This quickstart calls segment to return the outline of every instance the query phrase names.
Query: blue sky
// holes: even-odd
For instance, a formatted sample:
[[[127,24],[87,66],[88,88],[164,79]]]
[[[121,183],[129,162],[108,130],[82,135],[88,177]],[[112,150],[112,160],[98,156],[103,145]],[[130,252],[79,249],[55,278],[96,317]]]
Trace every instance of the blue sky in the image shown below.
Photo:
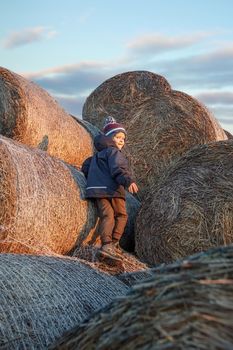
[[[233,133],[233,0],[227,0],[95,0],[43,0],[34,2],[29,0],[1,0],[0,53],[0,65],[26,77],[42,86],[69,112],[77,116],[81,115],[82,106],[87,96],[105,80],[119,73],[135,70],[147,70],[164,76],[175,90],[183,91],[199,99],[210,109],[225,129]]]

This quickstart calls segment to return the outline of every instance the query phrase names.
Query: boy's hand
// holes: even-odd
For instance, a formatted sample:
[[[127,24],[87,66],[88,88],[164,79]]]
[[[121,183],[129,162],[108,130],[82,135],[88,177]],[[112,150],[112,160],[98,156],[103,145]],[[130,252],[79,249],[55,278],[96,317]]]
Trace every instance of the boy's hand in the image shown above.
[[[137,193],[138,192],[138,188],[137,184],[133,182],[133,184],[132,182],[128,189],[129,192],[132,193]]]

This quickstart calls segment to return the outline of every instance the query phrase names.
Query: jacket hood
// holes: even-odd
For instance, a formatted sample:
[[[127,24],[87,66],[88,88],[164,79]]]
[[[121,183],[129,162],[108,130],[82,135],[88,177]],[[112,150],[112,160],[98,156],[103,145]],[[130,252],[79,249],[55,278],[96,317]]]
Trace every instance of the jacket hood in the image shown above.
[[[94,139],[94,145],[97,150],[97,151],[101,151],[106,148],[111,147],[116,147],[115,143],[112,139],[111,137],[106,136],[103,134],[98,134]]]

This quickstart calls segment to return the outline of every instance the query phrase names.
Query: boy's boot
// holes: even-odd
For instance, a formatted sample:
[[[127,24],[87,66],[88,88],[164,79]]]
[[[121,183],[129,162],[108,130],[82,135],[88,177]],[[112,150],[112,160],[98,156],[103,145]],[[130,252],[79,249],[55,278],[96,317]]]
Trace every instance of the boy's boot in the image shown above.
[[[122,254],[123,252],[122,248],[120,247],[119,240],[115,239],[113,239],[113,243],[118,254]]]
[[[114,258],[118,258],[119,260],[119,253],[114,243],[112,242],[104,244],[103,244],[101,248],[101,252],[110,256]]]

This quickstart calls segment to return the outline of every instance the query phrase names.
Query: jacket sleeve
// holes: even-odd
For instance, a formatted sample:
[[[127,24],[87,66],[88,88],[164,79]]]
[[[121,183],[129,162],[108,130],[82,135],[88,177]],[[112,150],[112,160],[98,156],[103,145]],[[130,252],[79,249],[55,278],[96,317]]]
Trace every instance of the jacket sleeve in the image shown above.
[[[88,175],[88,174],[92,158],[93,157],[90,157],[88,158],[84,161],[82,165],[81,170],[84,174],[87,179]]]
[[[119,150],[113,148],[109,153],[108,157],[108,161],[110,172],[111,175],[114,179],[119,185],[123,185],[127,189],[133,181],[134,183],[134,181],[131,176],[129,171],[127,159],[124,156]]]

